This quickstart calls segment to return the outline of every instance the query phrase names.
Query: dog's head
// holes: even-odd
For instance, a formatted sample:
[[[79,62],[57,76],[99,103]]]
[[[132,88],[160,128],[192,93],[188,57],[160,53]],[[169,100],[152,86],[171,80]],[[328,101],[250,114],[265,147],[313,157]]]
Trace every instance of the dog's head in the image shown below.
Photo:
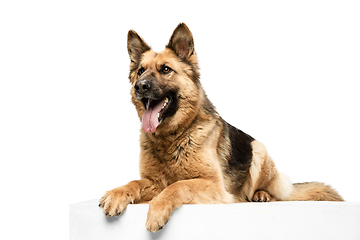
[[[180,23],[174,31],[164,51],[160,52],[154,52],[135,31],[130,30],[128,34],[128,41],[127,45],[130,58],[130,73],[129,78],[132,85],[131,91],[132,101],[136,108],[142,123],[143,130],[147,133],[163,132],[163,133],[176,131],[179,127],[187,125],[188,122],[194,119],[199,109],[200,99],[202,94],[199,76],[197,59],[194,47],[193,37],[188,27],[184,23]]]

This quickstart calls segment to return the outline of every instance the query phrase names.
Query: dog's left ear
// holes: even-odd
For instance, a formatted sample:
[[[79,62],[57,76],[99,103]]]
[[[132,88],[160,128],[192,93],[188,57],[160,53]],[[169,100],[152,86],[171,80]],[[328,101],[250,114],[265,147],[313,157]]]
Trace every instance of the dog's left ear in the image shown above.
[[[181,59],[186,61],[187,60],[191,57],[194,52],[194,43],[192,34],[188,27],[187,27],[185,23],[180,23],[174,31],[171,37],[167,46],[165,47],[172,49]]]

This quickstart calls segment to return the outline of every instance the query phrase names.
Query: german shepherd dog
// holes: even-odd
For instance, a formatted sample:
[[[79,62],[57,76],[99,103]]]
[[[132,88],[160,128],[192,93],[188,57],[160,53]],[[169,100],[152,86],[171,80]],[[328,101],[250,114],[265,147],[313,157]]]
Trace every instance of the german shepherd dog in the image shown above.
[[[317,201],[343,201],[340,195],[328,185],[316,182],[292,184],[284,175],[278,172],[264,145],[249,135],[231,125],[221,118],[208,98],[199,80],[199,69],[192,34],[186,24],[180,23],[174,31],[164,51],[155,53],[134,30],[129,30],[127,46],[130,59],[130,70],[131,96],[142,124],[140,139],[140,180],[136,180],[107,192],[101,199],[99,205],[108,217],[118,215],[125,211],[128,204],[149,202],[146,226],[147,230],[154,232],[163,228],[174,210],[184,204],[202,204],[304,200]]]

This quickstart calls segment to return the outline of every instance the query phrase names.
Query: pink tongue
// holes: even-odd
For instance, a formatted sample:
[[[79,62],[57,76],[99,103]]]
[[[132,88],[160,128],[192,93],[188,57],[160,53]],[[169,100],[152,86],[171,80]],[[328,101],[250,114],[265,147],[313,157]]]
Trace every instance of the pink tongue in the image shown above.
[[[158,113],[160,112],[165,101],[165,97],[164,99],[158,101],[150,100],[149,98],[148,103],[148,108],[144,113],[142,117],[142,126],[143,130],[147,133],[154,133],[158,125]]]

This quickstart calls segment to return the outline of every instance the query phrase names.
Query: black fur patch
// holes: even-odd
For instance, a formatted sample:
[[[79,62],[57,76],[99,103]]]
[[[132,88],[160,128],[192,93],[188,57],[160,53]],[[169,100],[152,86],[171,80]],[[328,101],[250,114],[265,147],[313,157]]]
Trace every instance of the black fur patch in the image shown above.
[[[228,160],[228,169],[225,171],[233,178],[238,185],[237,187],[241,186],[248,174],[248,172],[252,159],[252,147],[251,142],[255,140],[254,138],[240,130],[234,127],[225,121],[223,119],[225,135],[227,131],[231,147],[230,154],[227,160]]]

